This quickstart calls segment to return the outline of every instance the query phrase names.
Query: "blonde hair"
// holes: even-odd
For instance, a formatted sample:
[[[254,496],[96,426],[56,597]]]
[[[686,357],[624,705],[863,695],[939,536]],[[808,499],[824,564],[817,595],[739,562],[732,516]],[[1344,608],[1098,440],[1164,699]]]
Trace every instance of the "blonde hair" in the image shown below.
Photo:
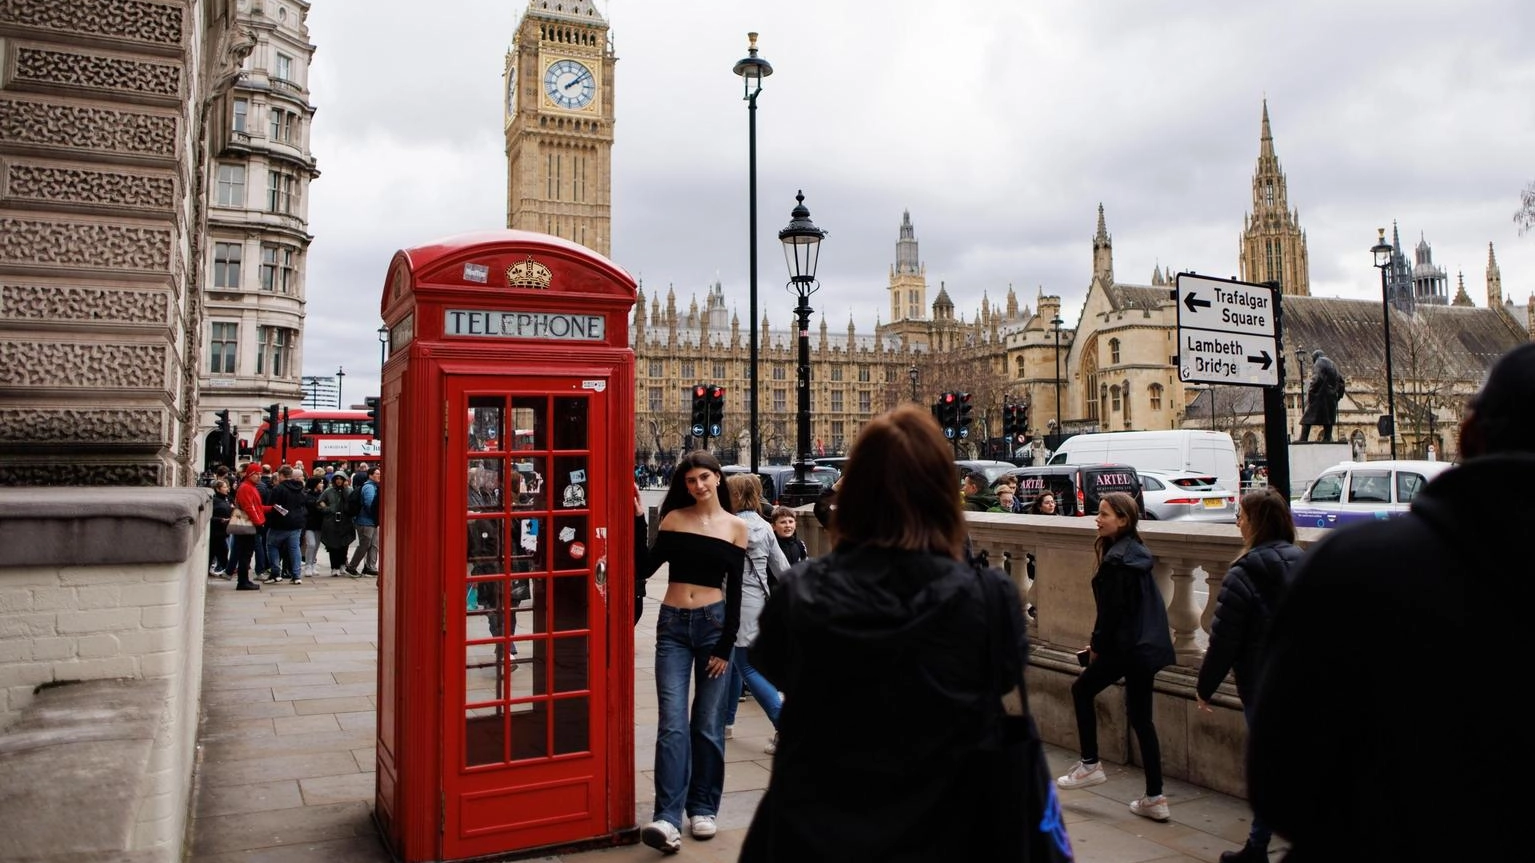
[[[732,475],[726,478],[726,484],[736,511],[759,510],[761,505],[762,489],[760,477],[755,474],[743,473]]]

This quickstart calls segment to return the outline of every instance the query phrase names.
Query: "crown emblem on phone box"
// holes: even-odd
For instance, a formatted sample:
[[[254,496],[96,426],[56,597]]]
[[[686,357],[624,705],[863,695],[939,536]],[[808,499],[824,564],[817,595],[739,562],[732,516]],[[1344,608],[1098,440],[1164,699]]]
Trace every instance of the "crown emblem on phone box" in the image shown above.
[[[552,274],[548,267],[533,260],[530,255],[526,260],[515,264],[508,269],[506,273],[508,287],[517,288],[548,289],[552,281]]]

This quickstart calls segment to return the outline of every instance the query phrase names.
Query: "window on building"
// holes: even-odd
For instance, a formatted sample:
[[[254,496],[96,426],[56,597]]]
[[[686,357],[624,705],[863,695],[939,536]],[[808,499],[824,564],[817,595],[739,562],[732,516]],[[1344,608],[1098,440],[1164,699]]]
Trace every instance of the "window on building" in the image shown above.
[[[660,387],[648,387],[648,411],[654,414],[658,414],[663,411],[664,399],[663,389]]]
[[[1109,388],[1110,396],[1111,410],[1116,413],[1120,412],[1122,408],[1121,397],[1121,389],[1117,384]]]
[[[845,434],[845,425],[844,421],[838,420],[833,420],[830,425],[832,446],[837,451],[841,451],[846,439]]]
[[[649,377],[654,379],[664,377],[664,364],[662,360],[658,359],[651,359],[648,361],[649,371]]]
[[[858,394],[858,410],[862,413],[867,415],[872,412],[872,393],[869,391],[860,391]]]
[[[291,373],[291,352],[294,344],[293,331],[281,327],[259,326],[257,330],[257,363],[256,374],[277,378],[289,377]]]
[[[773,380],[786,380],[786,364],[782,363],[775,363],[772,367],[772,371],[771,375]]]
[[[262,291],[274,291],[276,286],[279,254],[279,248],[271,245],[263,245],[261,249],[261,260],[259,272],[259,279]]]
[[[840,389],[830,391],[830,410],[834,413],[840,413],[844,411],[844,391]]]
[[[696,379],[696,370],[695,363],[691,360],[684,360],[681,364],[681,377],[683,381],[692,381]]]
[[[247,132],[249,108],[249,100],[242,98],[233,99],[232,108],[232,129],[237,132]]]
[[[299,141],[300,117],[296,113],[273,107],[269,112],[270,116],[270,140],[280,143],[295,144]]]
[[[1025,376],[1025,361],[1023,356],[1021,354],[1015,358],[1015,377],[1022,378]]]
[[[1162,409],[1163,389],[1162,385],[1157,384],[1153,384],[1148,387],[1149,405],[1150,409],[1154,411],[1158,411]]]
[[[884,381],[887,383],[894,383],[897,379],[897,367],[890,365],[886,365],[884,368]]]
[[[283,247],[279,264],[278,279],[278,290],[285,294],[295,294],[298,289],[297,264],[298,251],[291,247]]]
[[[835,382],[843,380],[843,367],[839,364],[833,364],[831,367],[830,379]]]
[[[277,79],[285,81],[293,81],[293,68],[294,62],[292,57],[278,51],[275,56],[274,75]]]
[[[787,391],[783,388],[776,388],[772,390],[772,406],[774,411],[781,413],[787,411]]]
[[[869,366],[865,364],[862,364],[857,367],[858,382],[867,383],[871,381],[871,371]]]
[[[725,362],[716,360],[711,362],[711,374],[715,381],[720,381],[726,378]]]
[[[293,174],[277,170],[273,170],[268,173],[267,208],[269,212],[292,215],[297,213],[299,196],[298,178]]]
[[[216,288],[237,289],[241,284],[240,268],[241,264],[241,246],[236,243],[216,242],[214,250],[214,266],[213,283]]]
[[[911,289],[908,293],[908,317],[912,319],[919,319],[922,317],[921,308],[919,300],[919,292]]]
[[[240,208],[245,206],[246,167],[242,164],[232,163],[221,163],[217,170],[217,202],[219,206]]]
[[[1110,339],[1109,343],[1110,351],[1110,358],[1111,364],[1117,364],[1121,362],[1121,356],[1120,341],[1117,339]]]
[[[210,373],[215,374],[235,374],[238,348],[238,323],[214,322],[211,325],[210,350]]]

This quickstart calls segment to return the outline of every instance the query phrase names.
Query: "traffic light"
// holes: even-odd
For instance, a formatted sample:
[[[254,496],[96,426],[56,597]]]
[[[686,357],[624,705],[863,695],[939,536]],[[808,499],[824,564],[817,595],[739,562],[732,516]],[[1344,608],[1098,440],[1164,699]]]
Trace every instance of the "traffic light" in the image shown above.
[[[946,438],[953,439],[958,433],[958,395],[953,392],[944,392],[939,397],[937,408],[939,424]]]
[[[968,438],[969,428],[972,422],[972,413],[971,394],[967,392],[961,392],[956,395],[958,399],[956,423],[958,438]]]
[[[304,430],[302,425],[289,422],[286,427],[286,432],[287,444],[289,447],[298,448],[303,446],[304,438]]]
[[[381,429],[379,415],[380,397],[365,397],[365,402],[368,420],[371,428],[371,436],[375,439],[380,438]]]
[[[712,385],[708,388],[707,407],[708,432],[710,437],[720,437],[722,432],[725,388],[718,385]]]
[[[692,396],[690,430],[692,436],[696,438],[703,438],[708,428],[709,416],[708,387],[700,383],[695,385],[691,388]]]
[[[215,426],[216,430],[226,435],[230,433],[232,429],[229,410],[225,409],[215,413],[216,420]]]
[[[1002,408],[1002,435],[1010,440],[1015,432],[1016,422],[1016,406],[1011,403],[1005,403]]]
[[[1016,441],[1021,443],[1027,438],[1029,426],[1029,406],[1026,402],[1025,404],[1016,405],[1016,427],[1015,429]]]
[[[267,429],[264,439],[264,443],[269,446],[275,446],[278,440],[277,431],[281,423],[280,406],[275,403],[266,407],[266,423]],[[263,441],[258,441],[259,446]]]

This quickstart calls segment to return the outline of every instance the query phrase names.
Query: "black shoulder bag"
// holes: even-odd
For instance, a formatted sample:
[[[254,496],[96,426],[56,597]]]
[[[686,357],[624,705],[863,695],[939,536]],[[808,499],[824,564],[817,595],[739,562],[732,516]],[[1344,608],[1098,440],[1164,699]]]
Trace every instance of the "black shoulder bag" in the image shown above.
[[[987,638],[991,652],[991,680],[1005,684],[1008,668],[1017,667],[1011,676],[1018,693],[1018,713],[1010,710],[1005,697],[997,702],[999,732],[991,742],[982,747],[985,761],[980,769],[991,775],[980,785],[989,799],[997,850],[1018,848],[1018,856],[997,857],[1037,863],[1072,863],[1074,856],[1037,728],[1028,711],[1022,661],[1009,655],[1020,642],[1013,618],[1005,607],[1006,595],[986,568],[976,567],[987,609]],[[1019,800],[1024,804],[1021,812],[1015,808]],[[1007,577],[998,571],[996,577]]]

